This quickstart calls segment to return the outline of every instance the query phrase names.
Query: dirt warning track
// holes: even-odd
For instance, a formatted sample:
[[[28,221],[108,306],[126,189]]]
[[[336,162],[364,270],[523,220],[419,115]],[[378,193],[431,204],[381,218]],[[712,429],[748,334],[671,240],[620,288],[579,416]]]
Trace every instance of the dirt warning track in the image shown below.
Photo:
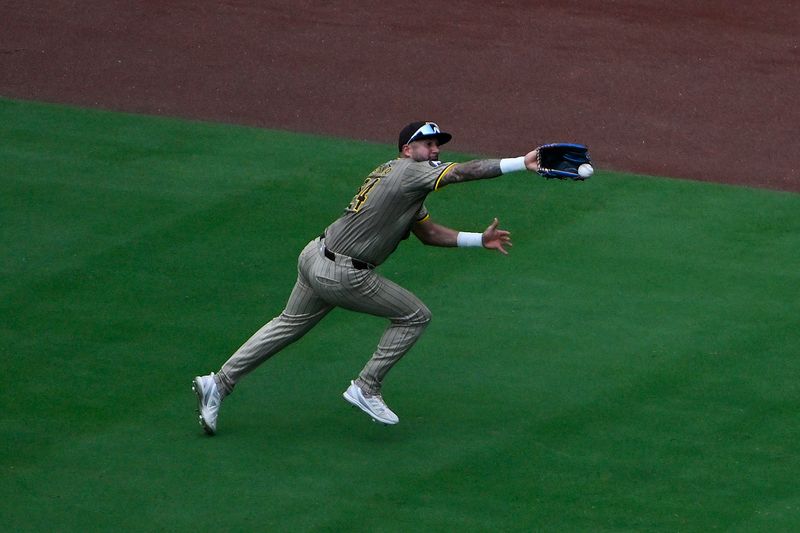
[[[615,1],[591,4],[577,1],[489,2],[468,0],[452,5],[398,5],[381,2],[339,2],[227,0],[222,2],[89,0],[38,3],[1,1],[5,19],[0,37],[0,92],[1,96],[277,128],[393,143],[401,126],[418,118],[434,120],[456,135],[448,149],[498,156],[515,155],[543,142],[574,141],[589,144],[599,168],[800,191],[800,84],[799,13],[792,1],[769,0],[754,6],[738,6],[721,0],[658,2]]]

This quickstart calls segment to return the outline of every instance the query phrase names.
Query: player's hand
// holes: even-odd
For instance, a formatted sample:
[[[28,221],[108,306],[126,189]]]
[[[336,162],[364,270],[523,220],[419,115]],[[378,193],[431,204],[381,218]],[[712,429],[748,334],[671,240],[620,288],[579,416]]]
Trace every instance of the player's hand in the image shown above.
[[[505,246],[513,246],[513,245],[510,239],[510,232],[502,229],[497,229],[499,222],[495,217],[493,221],[482,234],[482,241],[485,248],[497,250],[503,254],[508,255]]]
[[[526,169],[534,172],[539,170],[539,150],[538,148],[524,155],[524,161]]]

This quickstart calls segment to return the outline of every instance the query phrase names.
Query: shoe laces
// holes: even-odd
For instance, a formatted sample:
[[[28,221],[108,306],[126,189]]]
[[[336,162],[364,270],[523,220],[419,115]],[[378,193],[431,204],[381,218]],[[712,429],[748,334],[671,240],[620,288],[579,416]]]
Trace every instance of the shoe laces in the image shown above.
[[[365,396],[365,398],[369,403],[383,411],[387,410],[389,409],[382,397],[381,394],[372,394],[374,395]]]
[[[220,403],[220,395],[215,382],[212,374],[205,384],[203,382],[203,392],[204,402],[207,406],[212,407],[218,407]]]

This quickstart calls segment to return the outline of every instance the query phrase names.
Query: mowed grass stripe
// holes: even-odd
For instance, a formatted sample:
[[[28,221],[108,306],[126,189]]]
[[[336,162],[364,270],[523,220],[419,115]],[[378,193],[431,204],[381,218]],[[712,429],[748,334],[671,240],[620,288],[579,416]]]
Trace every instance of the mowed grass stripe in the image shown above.
[[[603,172],[584,183],[554,182],[523,174],[448,188],[429,197],[428,205],[438,222],[478,231],[497,215],[514,233],[515,246],[508,258],[473,250],[440,250],[407,241],[380,271],[416,292],[433,309],[434,321],[423,339],[390,375],[385,396],[402,420],[394,429],[375,426],[340,400],[341,392],[371,352],[384,325],[381,320],[337,310],[301,341],[248,377],[223,407],[218,438],[204,439],[194,421],[189,381],[194,374],[215,369],[249,334],[281,309],[293,281],[297,251],[339,213],[368,171],[395,153],[387,146],[262,130],[0,100],[0,152],[8,170],[0,179],[2,337],[5,391],[0,452],[2,515],[11,529],[24,530],[191,529],[198,523],[228,529],[327,530],[625,530],[792,529],[797,526],[797,411],[800,196],[786,193]]]

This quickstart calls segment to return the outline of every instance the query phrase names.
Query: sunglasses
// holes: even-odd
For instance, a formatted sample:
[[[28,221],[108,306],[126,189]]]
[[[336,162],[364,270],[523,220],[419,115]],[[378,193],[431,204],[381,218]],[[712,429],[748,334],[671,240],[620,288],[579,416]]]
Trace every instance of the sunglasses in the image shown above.
[[[409,139],[406,144],[408,144],[420,137],[422,137],[441,134],[438,124],[431,122],[427,122],[418,129],[416,131]]]

